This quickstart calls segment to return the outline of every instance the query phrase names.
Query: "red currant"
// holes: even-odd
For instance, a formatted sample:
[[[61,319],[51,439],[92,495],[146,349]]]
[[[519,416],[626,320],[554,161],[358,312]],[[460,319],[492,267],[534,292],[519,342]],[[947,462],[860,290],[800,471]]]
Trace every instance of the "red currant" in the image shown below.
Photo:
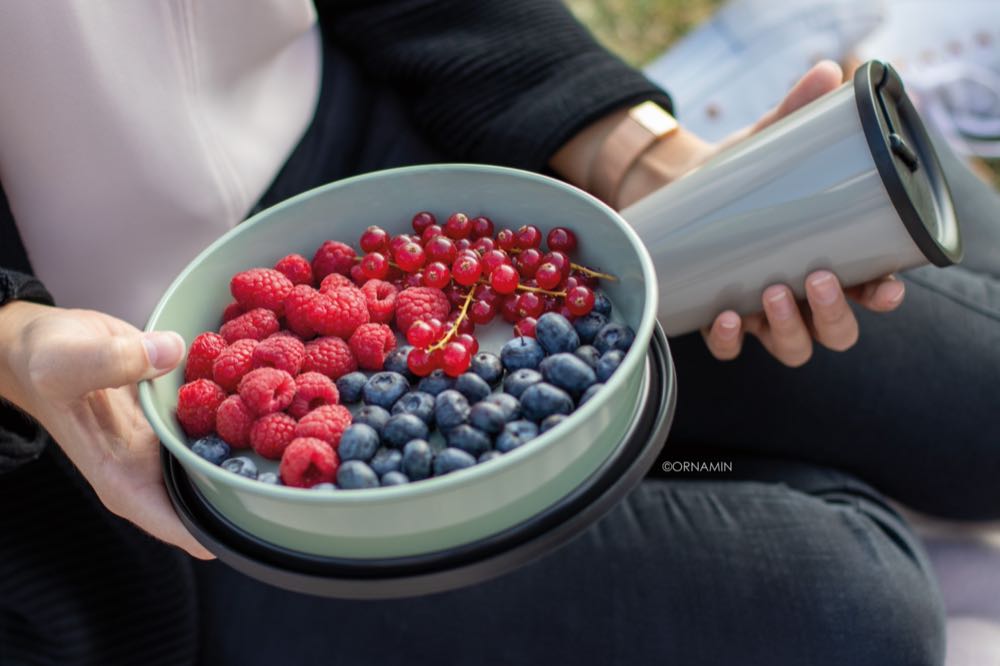
[[[485,253],[482,258],[483,259],[484,269],[487,274],[492,273],[493,270],[502,265],[511,265],[511,260],[505,251],[495,249]]]
[[[504,294],[511,294],[517,289],[519,277],[517,272],[513,266],[505,265],[501,265],[494,269],[490,274],[490,284],[497,293]]]
[[[420,244],[411,241],[400,247],[394,252],[395,261],[404,272],[411,273],[415,272],[425,265],[426,255],[424,249]]]
[[[467,334],[460,334],[454,340],[468,349],[471,355],[475,355],[479,349],[479,343],[473,335]]]
[[[423,275],[424,286],[440,289],[445,288],[451,280],[451,273],[449,268],[442,262],[435,261],[429,264],[424,268]]]
[[[439,261],[449,265],[453,263],[457,254],[457,249],[453,241],[449,238],[440,235],[432,238],[425,245],[425,250],[428,260],[433,261]]]
[[[476,300],[470,306],[468,314],[469,318],[477,325],[487,325],[492,321],[496,314],[496,306],[492,303],[482,300]]]
[[[509,229],[501,229],[496,236],[496,242],[500,249],[508,251],[517,247],[515,232]]]
[[[571,322],[575,320],[576,316],[570,310],[566,304],[562,303],[555,311]]]
[[[473,223],[465,213],[458,212],[451,215],[447,220],[443,226],[444,233],[451,238],[456,239],[464,239],[468,237],[472,230]]]
[[[577,247],[577,239],[574,233],[569,229],[562,227],[555,227],[548,232],[546,241],[549,250],[563,252],[568,254],[573,252]]]
[[[474,294],[475,298],[486,302],[497,307],[502,296],[487,284],[480,283],[480,284],[476,286]]]
[[[546,312],[553,312],[558,310],[561,306],[560,298],[555,296],[545,295],[543,299],[544,303],[544,308]]]
[[[382,253],[386,252],[389,248],[390,235],[383,229],[377,226],[369,226],[362,234],[360,240],[360,246],[363,252],[368,253],[373,253],[378,252]]]
[[[532,338],[536,337],[536,326],[537,322],[535,318],[531,317],[524,317],[514,324],[514,332],[515,336],[532,337]]]
[[[481,255],[484,255],[496,247],[495,241],[489,237],[482,237],[476,239],[472,244],[471,248]]]
[[[518,297],[516,307],[518,316],[523,319],[528,317],[535,318],[539,317],[544,311],[544,302],[539,294],[532,292],[523,292]]]
[[[435,353],[428,352],[426,349],[418,348],[414,348],[409,353],[407,357],[407,365],[411,372],[418,376],[428,376],[436,367],[436,363],[438,359]]]
[[[453,282],[444,289],[444,292],[453,307],[459,307],[464,303],[467,293],[465,289],[456,283]]]
[[[457,377],[462,374],[469,368],[471,361],[471,354],[465,346],[457,342],[450,342],[443,348],[442,363],[442,368],[446,374],[453,377]]]
[[[515,235],[516,241],[516,247],[520,248],[524,250],[531,248],[537,248],[541,245],[542,237],[541,231],[535,225],[523,225],[517,231]]]
[[[472,231],[471,231],[473,238],[479,238],[492,237],[494,233],[494,224],[490,219],[484,216],[480,216],[472,219]]]
[[[411,324],[406,333],[406,339],[408,343],[416,347],[424,348],[433,344],[437,338],[435,328],[426,321],[418,320]]]
[[[589,287],[577,286],[567,292],[565,299],[566,306],[573,315],[580,316],[588,314],[593,308],[595,301],[595,297],[594,293]]]
[[[472,251],[472,242],[467,238],[463,238],[455,241],[456,248],[460,251]]]
[[[592,288],[592,289],[597,287],[599,282],[597,278],[591,275],[586,274],[580,271],[576,271],[571,274],[571,277],[575,278],[578,285],[586,286]]]
[[[563,278],[561,272],[554,264],[546,262],[541,264],[535,273],[534,278],[540,287],[547,290],[553,290],[559,285]]]
[[[360,263],[356,263],[351,267],[350,274],[351,279],[360,287],[368,279]]]
[[[457,323],[456,331],[460,334],[472,334],[475,330],[475,324],[467,317],[458,322],[460,311],[455,309],[449,316],[448,320],[445,325],[448,330],[456,326]]]
[[[428,227],[420,234],[420,241],[425,247],[432,238],[443,235],[441,227],[435,224]]]
[[[389,273],[389,263],[385,256],[379,252],[374,252],[365,255],[362,259],[360,264],[366,278],[373,279],[383,279],[387,277]]]
[[[476,283],[480,278],[482,271],[482,261],[473,253],[474,257],[463,254],[457,257],[452,267],[452,278],[459,284],[465,286],[470,286]]]
[[[424,211],[422,212],[418,212],[412,219],[412,227],[417,234],[422,234],[429,227],[436,224],[436,219],[434,215],[429,212]]]
[[[554,251],[544,255],[542,259],[543,263],[552,263],[559,269],[563,277],[569,277],[571,272],[571,262],[569,258],[564,252]]]
[[[376,250],[394,256],[398,249],[412,241],[413,239],[409,236],[405,234],[401,234],[391,238],[388,244],[388,251]]]
[[[536,249],[530,248],[524,250],[516,255],[514,259],[514,264],[523,278],[533,278],[538,267],[542,262],[542,254]]]
[[[502,318],[509,323],[515,323],[519,318],[517,312],[517,301],[518,297],[515,295],[510,295],[505,297],[500,307],[500,313]]]

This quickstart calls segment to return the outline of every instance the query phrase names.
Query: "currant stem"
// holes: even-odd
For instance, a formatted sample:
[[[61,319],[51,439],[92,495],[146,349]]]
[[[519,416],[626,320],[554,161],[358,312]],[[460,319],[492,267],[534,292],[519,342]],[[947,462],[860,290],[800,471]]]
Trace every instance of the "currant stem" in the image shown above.
[[[518,283],[516,290],[535,292],[557,297],[567,297],[567,291],[553,291],[535,287],[531,287]],[[490,282],[487,280],[481,279],[475,284],[490,286]]]
[[[472,301],[475,289],[472,285],[466,295],[459,313],[450,329],[442,339],[429,347],[426,351],[431,352],[441,349],[454,337],[465,318],[469,307]]]
[[[618,281],[618,279],[615,275],[609,274],[594,270],[582,265],[570,262],[571,269],[581,272],[588,276],[612,281]],[[507,251],[512,254],[518,254],[524,250],[513,248]]]

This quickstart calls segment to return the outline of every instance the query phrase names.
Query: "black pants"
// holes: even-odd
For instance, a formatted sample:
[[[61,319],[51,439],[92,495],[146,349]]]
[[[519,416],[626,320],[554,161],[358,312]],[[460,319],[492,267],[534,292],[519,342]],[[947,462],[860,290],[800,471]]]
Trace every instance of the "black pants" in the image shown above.
[[[981,215],[965,232],[986,241],[971,244],[969,270],[915,272],[901,313],[876,317],[862,314],[862,342],[848,354],[819,353],[806,369],[784,370],[753,343],[734,364],[712,361],[697,338],[672,340],[681,389],[678,419],[664,458],[675,460],[717,455],[734,462],[733,472],[712,477],[663,476],[649,479],[604,520],[571,544],[523,570],[475,587],[424,598],[386,602],[341,602],[292,594],[254,582],[218,563],[192,563],[106,514],[88,489],[71,480],[55,451],[0,483],[0,503],[25,509],[1,514],[0,591],[7,621],[36,627],[53,626],[52,607],[75,607],[72,646],[42,631],[21,651],[0,633],[0,663],[22,663],[12,657],[29,648],[46,663],[78,663],[118,642],[129,663],[182,663],[196,652],[205,664],[564,664],[802,664],[903,665],[940,664],[945,652],[941,603],[921,548],[901,519],[874,488],[935,514],[966,517],[1000,517],[996,401],[1000,299],[988,254],[1000,250],[994,221]],[[267,205],[329,180],[373,169],[440,159],[407,123],[405,107],[335,54],[328,55],[319,115],[261,204]],[[45,563],[45,595],[34,593],[41,583],[16,579],[17,562]],[[119,611],[97,619],[90,595],[117,599]],[[166,609],[149,634],[149,608]],[[72,537],[71,545],[52,537],[63,529]]]

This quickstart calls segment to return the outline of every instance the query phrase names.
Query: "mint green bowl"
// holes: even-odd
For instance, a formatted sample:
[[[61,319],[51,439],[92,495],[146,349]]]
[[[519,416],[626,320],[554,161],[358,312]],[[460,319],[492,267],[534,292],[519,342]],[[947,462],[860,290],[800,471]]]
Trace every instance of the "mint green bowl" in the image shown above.
[[[139,386],[141,407],[165,447],[179,461],[203,498],[234,524],[267,542],[312,555],[361,559],[400,557],[441,551],[500,532],[534,516],[568,494],[596,470],[620,442],[635,414],[658,302],[653,263],[637,236],[616,212],[588,194],[559,181],[528,172],[492,166],[455,164],[410,167],[371,173],[320,187],[265,210],[218,239],[187,266],[166,292],[151,316],[146,330],[175,330],[189,342],[202,331],[218,329],[221,310],[232,299],[227,288],[232,274],[256,266],[270,266],[283,255],[296,251],[310,257],[322,240],[333,239],[355,244],[362,230],[375,223],[393,233],[409,232],[411,215],[420,210],[431,210],[440,220],[456,210],[490,217],[498,228],[533,223],[544,231],[555,226],[568,226],[581,238],[578,262],[614,273],[620,280],[603,285],[614,305],[616,316],[636,330],[636,341],[618,370],[597,395],[557,427],[496,460],[442,477],[399,486],[356,491],[313,491],[259,483],[222,470],[192,453],[174,414],[177,390],[184,380],[180,369]],[[496,326],[480,339],[484,349],[497,346],[511,334],[508,326]]]

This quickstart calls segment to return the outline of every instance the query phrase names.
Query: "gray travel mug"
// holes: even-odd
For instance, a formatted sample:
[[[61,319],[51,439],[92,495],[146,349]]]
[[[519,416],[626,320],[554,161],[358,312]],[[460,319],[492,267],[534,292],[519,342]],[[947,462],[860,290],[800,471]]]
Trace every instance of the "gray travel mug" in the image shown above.
[[[695,170],[621,212],[643,240],[656,265],[660,293],[659,320],[668,335],[684,334],[711,323],[720,312],[730,308],[744,315],[761,310],[761,292],[770,284],[786,283],[799,298],[804,298],[804,278],[815,269],[831,269],[846,286],[928,263],[944,267],[962,259],[961,240],[949,190],[932,145],[896,71],[889,65],[872,60],[858,69],[852,81],[718,155]]]

